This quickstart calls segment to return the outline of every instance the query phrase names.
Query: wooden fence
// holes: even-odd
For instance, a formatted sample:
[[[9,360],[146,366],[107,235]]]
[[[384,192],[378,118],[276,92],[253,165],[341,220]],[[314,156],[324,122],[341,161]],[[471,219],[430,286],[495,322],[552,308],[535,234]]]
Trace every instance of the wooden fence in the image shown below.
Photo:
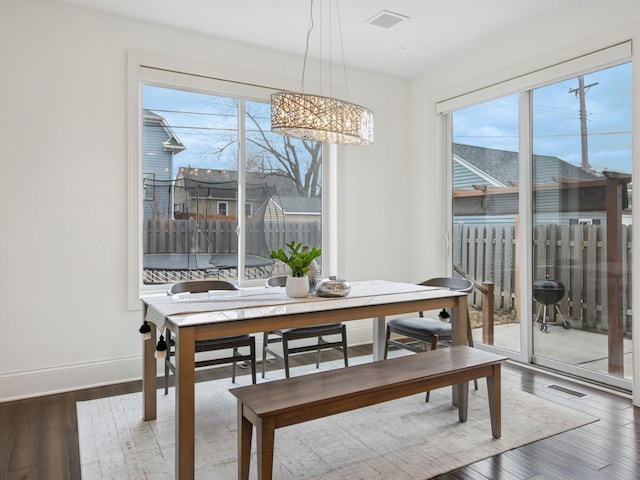
[[[560,312],[571,320],[572,326],[586,330],[604,332],[608,331],[607,310],[607,284],[606,227],[602,225],[570,225],[547,224],[535,226],[533,230],[533,270],[535,280],[548,278],[561,281],[567,291],[559,304]],[[514,225],[477,225],[455,224],[454,230],[453,260],[456,265],[479,283],[489,281],[494,283],[494,304],[496,311],[512,312],[516,310],[517,293],[516,282],[517,263],[516,248],[516,229]],[[630,333],[632,316],[631,251],[632,245],[631,226],[622,226],[621,234],[622,242],[622,305],[624,334]],[[470,299],[474,304],[481,305],[481,296],[477,293]],[[531,305],[533,313],[537,312],[538,304]]]
[[[238,238],[235,221],[221,220],[202,220],[197,222],[193,219],[152,219],[144,221],[143,236],[143,253],[237,253]],[[310,246],[321,246],[320,222],[309,221],[305,222],[266,222],[250,221],[246,223],[247,232],[246,239],[246,252],[252,254],[268,257],[272,249],[282,248],[284,244],[294,240]]]

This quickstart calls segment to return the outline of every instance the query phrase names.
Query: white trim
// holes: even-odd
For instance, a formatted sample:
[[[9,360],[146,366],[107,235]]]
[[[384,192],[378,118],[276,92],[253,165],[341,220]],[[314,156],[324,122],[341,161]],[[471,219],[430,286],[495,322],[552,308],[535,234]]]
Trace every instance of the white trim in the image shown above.
[[[539,87],[552,82],[556,82],[619,64],[631,60],[632,51],[631,40],[627,41],[575,58],[494,84],[479,88],[473,91],[436,102],[436,113],[450,112],[474,105]]]
[[[142,237],[138,235],[142,213],[141,191],[142,187],[141,182],[142,167],[140,162],[142,145],[140,128],[141,122],[140,116],[142,111],[140,103],[141,93],[139,78],[139,67],[142,62],[138,54],[128,51],[127,56],[126,128],[127,146],[127,210],[126,214],[127,224],[127,283],[127,301],[129,310],[141,310],[140,292],[142,265],[142,259],[140,253],[142,249]]]
[[[438,116],[435,123],[436,137],[436,158],[442,158],[445,163],[445,175],[448,180],[446,190],[447,200],[444,220],[446,223],[446,228],[444,228],[444,256],[446,260],[445,267],[448,275],[452,275],[453,271],[453,246],[452,242],[453,236],[453,165],[452,138],[452,115],[449,113],[444,113]]]
[[[533,304],[532,292],[533,272],[533,247],[531,243],[533,228],[533,195],[531,185],[533,185],[532,171],[533,155],[531,109],[531,91],[526,91],[519,94],[519,178],[518,185],[525,187],[519,189],[519,201],[518,208],[519,220],[518,241],[515,246],[519,264],[516,279],[520,286],[516,291],[520,306],[520,350],[518,358],[525,363],[530,363],[533,353],[533,332],[531,327],[534,314],[529,306]]]
[[[338,174],[337,170],[338,150],[337,146],[333,144],[324,144],[322,149],[323,189],[322,202],[323,214],[330,211],[330,214],[322,215],[322,248],[323,252],[322,259],[323,263],[322,268],[323,276],[326,277],[335,275],[340,277],[338,258],[338,197]],[[333,194],[328,194],[328,192],[336,192]]]
[[[130,357],[125,357],[108,360],[61,366],[0,374],[0,389],[3,393],[2,401],[9,401],[76,390],[80,384],[83,389],[141,379],[141,357],[138,355]]]
[[[468,170],[472,172],[489,183],[493,186],[498,187],[508,187],[506,185],[469,162],[462,157],[456,154],[453,155],[453,160],[463,166]]]
[[[636,308],[632,323],[632,358],[633,378],[632,385],[634,406],[640,406],[640,388],[634,388],[640,384],[640,307],[640,289],[637,285],[640,278],[640,254],[638,254],[638,245],[633,250],[632,267],[632,277],[634,284],[632,295],[632,303]],[[632,100],[632,173],[635,177],[640,174],[640,149],[637,142],[640,134],[640,95],[638,91],[638,79],[640,79],[640,54],[636,50],[633,55],[632,75],[634,88]],[[632,234],[635,239],[640,238],[640,208],[633,208],[632,213]],[[632,196],[638,197],[638,182],[634,182]]]

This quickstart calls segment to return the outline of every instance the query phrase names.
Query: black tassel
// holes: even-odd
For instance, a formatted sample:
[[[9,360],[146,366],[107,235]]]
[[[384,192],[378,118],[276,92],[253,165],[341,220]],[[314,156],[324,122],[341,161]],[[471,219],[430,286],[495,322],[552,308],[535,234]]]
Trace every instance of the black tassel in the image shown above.
[[[155,356],[158,359],[164,359],[166,356],[167,344],[165,340],[163,335],[160,335],[159,340],[156,347]]]
[[[151,327],[149,326],[147,321],[145,320],[143,324],[139,329],[139,331],[145,341],[151,339]]]
[[[440,319],[444,321],[445,320],[449,318],[450,318],[450,314],[443,308],[441,312],[437,315],[441,318]]]

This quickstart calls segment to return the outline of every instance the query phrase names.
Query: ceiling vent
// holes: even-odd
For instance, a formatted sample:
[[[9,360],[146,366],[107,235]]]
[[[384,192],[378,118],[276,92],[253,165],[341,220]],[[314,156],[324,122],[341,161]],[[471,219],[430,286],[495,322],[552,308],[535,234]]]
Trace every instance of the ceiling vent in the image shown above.
[[[404,20],[408,19],[409,17],[396,13],[385,10],[383,10],[378,13],[365,22],[379,27],[388,29],[394,26]]]

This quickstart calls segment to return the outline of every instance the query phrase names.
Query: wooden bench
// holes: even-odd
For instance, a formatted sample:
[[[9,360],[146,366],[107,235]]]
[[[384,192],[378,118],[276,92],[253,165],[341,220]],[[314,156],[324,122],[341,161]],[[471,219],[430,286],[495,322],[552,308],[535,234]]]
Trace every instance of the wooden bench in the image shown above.
[[[457,394],[457,404],[460,423],[467,421],[468,399],[468,381],[486,376],[487,382],[492,434],[497,439],[501,434],[501,401],[500,366],[505,357],[464,346],[447,348],[349,367],[231,389],[231,393],[237,397],[238,407],[238,477],[242,480],[249,480],[252,431],[255,424],[257,441],[258,479],[265,480],[272,479],[275,429],[352,410],[447,386],[459,385],[453,389]]]

